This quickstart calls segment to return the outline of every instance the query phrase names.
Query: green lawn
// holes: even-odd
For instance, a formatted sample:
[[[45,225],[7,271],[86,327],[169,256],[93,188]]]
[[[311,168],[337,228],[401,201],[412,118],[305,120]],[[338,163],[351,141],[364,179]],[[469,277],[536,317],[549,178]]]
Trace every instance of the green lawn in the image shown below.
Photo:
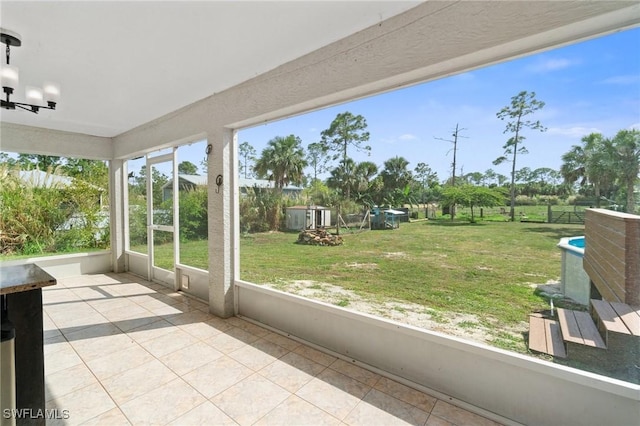
[[[304,246],[295,244],[297,234],[285,233],[257,234],[241,239],[241,279],[257,283],[273,283],[295,280],[310,280],[337,285],[376,300],[395,299],[421,304],[433,309],[473,314],[508,325],[527,320],[529,313],[548,306],[546,301],[535,295],[531,284],[542,284],[560,277],[561,255],[556,245],[561,237],[583,235],[584,226],[519,223],[485,223],[474,224],[440,221],[402,223],[399,229],[391,231],[373,231],[344,235],[345,244],[337,247]]]
[[[523,338],[506,331],[520,329],[531,312],[548,309],[548,301],[535,293],[534,285],[559,280],[561,265],[561,252],[556,246],[561,237],[583,235],[585,226],[511,222],[483,222],[475,224],[440,220],[402,223],[399,229],[390,231],[369,231],[357,234],[343,234],[345,245],[334,247],[296,245],[297,233],[275,233],[253,234],[240,238],[241,279],[259,284],[271,284],[283,288],[296,280],[310,280],[322,287],[323,283],[336,285],[374,302],[393,300],[422,305],[433,317],[453,313],[476,315],[479,325],[493,330],[493,345],[526,353]],[[199,241],[182,244],[182,260],[189,265],[207,269],[207,242]],[[164,257],[170,258],[171,247],[158,246],[156,253],[157,264],[166,268]],[[334,302],[340,306],[349,306],[349,299]]]

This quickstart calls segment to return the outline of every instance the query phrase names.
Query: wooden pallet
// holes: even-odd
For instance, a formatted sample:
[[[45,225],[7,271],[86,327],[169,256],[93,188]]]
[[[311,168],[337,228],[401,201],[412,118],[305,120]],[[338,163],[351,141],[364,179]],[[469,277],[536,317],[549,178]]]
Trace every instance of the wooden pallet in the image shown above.
[[[529,336],[529,349],[551,355],[555,357],[566,358],[566,352],[562,338],[559,323],[556,321],[536,316],[529,316],[529,323],[530,327]]]

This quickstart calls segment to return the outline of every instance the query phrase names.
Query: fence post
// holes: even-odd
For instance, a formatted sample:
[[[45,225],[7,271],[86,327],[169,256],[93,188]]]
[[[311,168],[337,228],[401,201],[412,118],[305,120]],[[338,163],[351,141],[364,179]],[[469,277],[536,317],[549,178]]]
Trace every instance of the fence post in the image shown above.
[[[552,221],[552,215],[551,204],[548,204],[548,210],[547,214],[548,218],[547,219],[547,223],[551,223]]]

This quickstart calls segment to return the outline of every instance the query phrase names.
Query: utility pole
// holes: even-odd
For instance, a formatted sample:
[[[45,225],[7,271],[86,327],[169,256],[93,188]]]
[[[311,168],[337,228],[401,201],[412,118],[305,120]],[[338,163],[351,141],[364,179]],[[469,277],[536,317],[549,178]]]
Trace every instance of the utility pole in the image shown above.
[[[456,160],[457,150],[458,138],[467,138],[460,135],[460,132],[468,129],[464,128],[459,128],[458,122],[454,131],[452,135],[453,140],[441,138],[435,138],[435,139],[444,141],[449,142],[453,144],[453,148],[452,149],[453,153],[452,172],[451,185],[455,187],[456,171]],[[450,206],[451,214],[451,220],[454,221],[455,211],[455,206]]]

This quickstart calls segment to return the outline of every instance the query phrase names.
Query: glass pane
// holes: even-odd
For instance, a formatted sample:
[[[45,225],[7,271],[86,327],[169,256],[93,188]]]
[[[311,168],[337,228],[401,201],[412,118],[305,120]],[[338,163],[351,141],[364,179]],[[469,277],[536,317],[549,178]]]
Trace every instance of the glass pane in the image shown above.
[[[173,237],[173,233],[164,231],[154,230],[153,232],[154,262],[154,266],[170,271],[174,271],[174,256]]]
[[[128,197],[129,203],[128,207],[129,215],[129,240],[128,245],[130,250],[148,255],[147,238],[147,199],[146,194],[147,190],[146,185],[146,160],[143,158],[128,160]]]
[[[162,225],[173,226],[173,189],[171,180],[173,163],[169,162],[152,164],[151,169],[153,200],[153,225]]]
[[[180,263],[185,265],[208,270],[208,233],[207,202],[208,198],[207,191],[206,142],[202,141],[188,145],[178,148],[178,157],[180,161],[178,166],[179,182],[179,214],[180,236]]]

